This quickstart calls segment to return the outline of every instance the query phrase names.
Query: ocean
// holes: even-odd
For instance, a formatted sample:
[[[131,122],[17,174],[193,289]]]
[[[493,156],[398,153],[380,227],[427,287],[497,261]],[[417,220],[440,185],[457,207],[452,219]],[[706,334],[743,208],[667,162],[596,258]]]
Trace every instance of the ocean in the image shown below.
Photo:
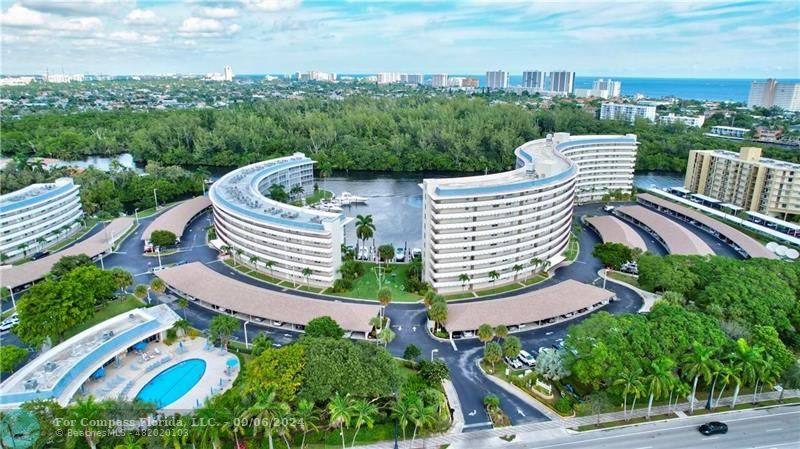
[[[746,103],[752,79],[721,79],[663,78],[619,77],[599,76],[576,76],[574,88],[581,89],[591,88],[594,80],[600,78],[617,80],[622,82],[622,96],[629,96],[641,94],[649,98],[661,98],[671,96],[683,99],[719,101],[733,101]],[[485,86],[485,75],[452,74],[449,76],[468,77],[478,78],[481,86]],[[508,82],[512,86],[519,86],[522,82],[522,75],[511,75]],[[338,76],[350,76],[359,77],[370,76],[366,74],[338,74]],[[242,78],[260,78],[264,75],[242,75]],[[800,82],[800,80],[779,80],[783,82]],[[429,81],[431,76],[425,74],[425,80]]]

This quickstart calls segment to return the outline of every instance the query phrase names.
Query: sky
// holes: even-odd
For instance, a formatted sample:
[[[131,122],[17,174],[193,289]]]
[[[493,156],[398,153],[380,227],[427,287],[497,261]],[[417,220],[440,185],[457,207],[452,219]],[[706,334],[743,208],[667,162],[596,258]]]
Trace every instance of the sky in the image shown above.
[[[277,74],[313,70],[341,73],[397,72],[478,74],[500,69],[518,75],[524,70],[571,70],[580,75],[705,78],[800,78],[800,1],[721,1],[715,0],[653,1],[492,1],[484,0],[391,2],[378,1],[240,0],[218,1],[192,0],[165,1],[143,0],[0,0],[0,72],[7,74],[82,73],[122,74],[213,73],[230,64],[236,74]]]

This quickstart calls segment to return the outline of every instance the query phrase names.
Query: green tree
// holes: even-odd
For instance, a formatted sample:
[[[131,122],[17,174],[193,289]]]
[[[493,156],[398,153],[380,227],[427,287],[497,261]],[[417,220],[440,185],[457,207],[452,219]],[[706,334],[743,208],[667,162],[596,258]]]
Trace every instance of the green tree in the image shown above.
[[[423,360],[419,362],[418,370],[421,378],[431,387],[438,388],[444,380],[449,377],[449,368],[445,362],[439,359],[430,361]]]
[[[264,385],[270,385],[278,400],[290,403],[295,401],[297,393],[303,382],[302,374],[305,364],[305,346],[292,344],[278,348],[269,347],[254,357],[246,366],[247,375],[244,379],[241,392],[247,395],[253,395],[262,389]]]
[[[403,358],[411,361],[415,361],[421,356],[421,352],[419,348],[414,344],[410,344],[406,346],[404,351]]]
[[[161,294],[163,294],[166,290],[166,286],[165,282],[161,279],[157,277],[151,281],[150,285],[150,289],[155,292]]]
[[[492,341],[487,343],[484,347],[484,360],[491,364],[493,374],[495,371],[495,365],[502,360],[503,352],[501,345],[496,342]]]
[[[623,415],[625,420],[628,421],[627,412],[627,400],[629,395],[634,392],[641,392],[644,388],[642,381],[642,371],[640,368],[632,369],[626,367],[620,374],[620,376],[615,380],[613,384],[622,387],[623,403]]]
[[[373,221],[372,215],[360,215],[360,214],[356,216],[355,231],[356,229],[356,236],[361,242],[363,247],[365,245],[367,240],[374,237],[374,234],[376,229],[375,225]]]
[[[514,280],[516,281],[520,272],[524,269],[523,265],[519,264],[515,264],[512,268],[515,274],[514,276]]]
[[[500,339],[504,339],[508,336],[509,332],[507,326],[501,324],[501,325],[496,326],[494,330],[494,335]]]
[[[115,283],[120,290],[124,291],[133,284],[134,280],[132,275],[128,272],[123,269],[118,267],[113,267],[110,271]]]
[[[65,256],[59,259],[53,266],[50,272],[53,277],[59,278],[79,267],[86,266],[94,266],[95,264],[89,256],[85,254],[79,254],[77,255]]]
[[[553,348],[542,348],[539,352],[536,362],[535,370],[537,374],[546,379],[552,381],[558,381],[571,374],[565,363],[563,355],[564,351],[558,351]]]
[[[302,271],[302,275],[305,277],[307,285],[309,284],[309,277],[313,274],[313,270],[308,267],[305,267]]]
[[[786,389],[795,389],[800,388],[800,364],[795,363],[790,366],[782,373],[780,381],[781,383],[781,389],[778,401],[779,403],[783,403],[784,394]]]
[[[503,339],[502,346],[503,354],[507,357],[512,359],[518,356],[522,348],[521,342],[519,338],[515,336],[511,336]]]
[[[134,296],[141,300],[143,300],[147,297],[148,293],[148,286],[143,284],[138,284],[134,289]]]
[[[396,420],[402,432],[402,440],[406,441],[406,429],[411,419],[411,413],[412,409],[411,404],[412,402],[408,396],[399,396],[394,402],[392,408],[392,415]]]
[[[362,426],[365,426],[370,429],[373,427],[376,418],[378,414],[378,408],[370,401],[363,399],[356,399],[352,405],[352,419],[354,422],[355,431],[352,440],[351,447],[355,447],[357,436]]]
[[[319,414],[313,402],[301,398],[297,404],[297,406],[294,412],[295,419],[303,433],[300,449],[305,449],[306,435],[311,431],[318,431],[318,427],[316,423],[319,419]]]
[[[269,448],[274,449],[274,444],[273,437],[275,434],[277,418],[282,411],[281,409],[288,409],[288,404],[279,401],[274,386],[268,385],[263,387],[255,392],[255,402],[244,412],[243,417],[247,422],[252,422],[253,434],[255,438],[260,432],[267,437]]]
[[[479,340],[484,343],[484,347],[485,345],[490,342],[494,339],[494,330],[491,325],[485,323],[480,325],[477,331],[477,335]]]
[[[379,258],[383,261],[388,263],[390,261],[395,257],[395,251],[393,245],[389,244],[385,244],[379,246],[377,250],[378,252]]]
[[[618,270],[626,262],[637,260],[636,252],[632,248],[620,243],[607,242],[605,243],[597,244],[593,250],[592,255],[600,260],[603,265]]]
[[[47,279],[32,286],[17,303],[17,311],[20,322],[15,328],[15,334],[26,343],[36,346],[42,344],[46,337],[50,336],[58,342],[62,341],[66,332],[74,326],[88,319],[94,313],[94,300],[91,290],[72,279],[54,280]]]
[[[433,406],[425,406],[421,399],[418,399],[411,403],[410,410],[410,414],[411,420],[414,424],[414,429],[411,440],[410,447],[413,447],[418,430],[428,428],[434,424],[436,420],[436,415]]]
[[[397,335],[388,327],[383,327],[379,332],[377,336],[378,340],[384,344],[384,347],[388,347],[388,346],[394,339]]]
[[[257,357],[272,347],[273,342],[271,338],[267,335],[265,333],[261,332],[254,337],[251,342],[251,349],[253,357]]]
[[[78,398],[67,410],[68,424],[71,428],[72,432],[68,432],[68,443],[75,444],[77,439],[83,438],[90,449],[96,449],[98,444],[97,437],[102,429],[102,421],[105,417],[103,405],[96,402],[92,396],[84,398]]]
[[[17,346],[5,344],[6,345],[0,346],[0,372],[6,373],[14,371],[20,363],[27,359],[29,353],[23,348]]]
[[[189,303],[188,299],[182,297],[178,299],[177,304],[179,308],[183,311],[183,314],[184,320],[187,320],[186,311],[189,307]]]
[[[345,448],[344,430],[349,427],[353,416],[354,407],[353,402],[349,395],[342,396],[337,391],[328,404],[327,407],[329,418],[329,424],[331,428],[339,429],[342,441],[342,448]]]
[[[308,322],[305,328],[305,335],[308,337],[321,337],[338,339],[344,337],[344,331],[335,320],[327,316],[324,316],[315,318]]]
[[[235,331],[239,326],[239,320],[229,315],[218,314],[212,318],[209,326],[209,330],[212,340],[217,340],[220,342],[221,346],[227,349],[228,342]]]
[[[280,184],[272,184],[268,189],[268,197],[272,200],[285,203],[289,201],[289,196],[285,190],[284,186]]]
[[[734,351],[731,356],[735,371],[738,372],[738,377],[734,392],[731,408],[735,408],[741,385],[744,384],[748,385],[755,384],[758,378],[758,374],[762,360],[762,348],[758,347],[752,347],[743,339],[738,339],[736,343]]]
[[[468,273],[461,273],[458,278],[462,285],[462,289],[466,289],[466,284],[470,282],[471,279]]]
[[[649,393],[648,408],[646,417],[649,419],[651,414],[653,400],[664,396],[666,392],[670,391],[676,379],[672,371],[675,365],[674,361],[666,357],[662,357],[655,360],[651,364],[651,371],[645,380]]]
[[[154,230],[150,236],[150,241],[154,246],[161,247],[168,247],[177,244],[177,236],[173,232],[165,230]]]
[[[428,311],[429,318],[435,322],[437,327],[444,327],[446,324],[448,316],[448,311],[447,302],[443,301],[434,301]]]
[[[488,276],[493,284],[500,278],[500,274],[495,270],[493,270],[488,273]]]
[[[388,288],[385,287],[380,289],[377,293],[377,298],[380,304],[385,308],[391,303],[392,299],[392,291]],[[385,314],[382,308],[381,313]]]
[[[692,346],[692,351],[684,357],[682,365],[682,370],[684,374],[688,379],[692,379],[692,388],[690,402],[690,413],[693,413],[698,380],[702,377],[704,383],[708,384],[713,376],[715,366],[718,362],[713,358],[715,355],[715,349],[707,347],[699,343],[695,342]]]

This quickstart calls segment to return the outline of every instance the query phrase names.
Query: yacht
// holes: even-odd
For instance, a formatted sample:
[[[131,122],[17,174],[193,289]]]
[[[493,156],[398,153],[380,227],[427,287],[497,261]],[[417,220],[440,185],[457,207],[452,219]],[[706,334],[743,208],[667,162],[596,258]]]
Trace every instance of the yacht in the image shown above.
[[[349,192],[342,192],[336,199],[343,205],[347,205],[359,203],[366,203],[368,199],[365,197],[354,195]]]

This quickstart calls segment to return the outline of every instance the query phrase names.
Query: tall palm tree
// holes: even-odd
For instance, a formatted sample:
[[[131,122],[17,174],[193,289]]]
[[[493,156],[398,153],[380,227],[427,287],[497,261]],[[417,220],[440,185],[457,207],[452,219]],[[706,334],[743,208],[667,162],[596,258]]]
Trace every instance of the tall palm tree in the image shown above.
[[[727,386],[733,383],[737,383],[741,381],[738,376],[738,372],[734,367],[733,363],[727,363],[729,364],[722,365],[718,373],[718,382],[722,384],[715,404],[712,404],[712,409],[718,406],[722,396]]]
[[[390,289],[384,287],[379,290],[377,294],[377,298],[382,307],[380,311],[381,317],[385,316],[385,309],[392,301],[392,293]],[[381,322],[381,328],[383,325]]]
[[[162,442],[165,447],[172,447],[172,449],[181,449],[187,443],[189,435],[189,424],[186,418],[178,414],[172,420],[173,425],[162,434]]]
[[[550,267],[551,263],[549,260],[543,260],[540,265],[542,269],[545,273],[546,276],[547,274],[547,269]]]
[[[302,275],[305,277],[307,285],[309,284],[309,278],[312,273],[313,275],[313,271],[311,268],[307,267],[304,267],[302,271]]]
[[[641,381],[642,371],[639,367],[633,370],[625,367],[621,372],[619,377],[612,384],[622,386],[623,390],[623,416],[626,421],[627,419],[627,403],[628,395],[635,390],[640,390],[644,387]]]
[[[707,347],[697,342],[693,342],[692,351],[684,357],[682,368],[682,372],[689,378],[693,378],[692,389],[690,400],[690,413],[693,413],[698,380],[702,377],[706,384],[711,381],[712,372],[715,362],[712,357],[714,357],[715,349]]]
[[[269,448],[274,449],[274,445],[273,436],[275,432],[276,416],[282,407],[287,407],[286,404],[280,403],[277,399],[275,385],[268,385],[267,387],[257,392],[255,403],[245,410],[242,416],[245,421],[253,421],[253,436],[256,437],[259,432],[263,432],[266,436],[268,440]]]
[[[523,270],[523,266],[520,264],[515,264],[512,268],[512,269],[515,273],[514,278],[515,282],[518,278],[519,272]]]
[[[691,391],[689,385],[683,382],[678,379],[674,386],[675,402],[672,408],[677,408],[678,403],[680,399],[688,396]]]
[[[773,385],[781,376],[782,372],[781,368],[771,355],[767,354],[763,359],[759,367],[758,374],[756,381],[756,385],[753,394],[753,403],[755,403],[757,398],[759,381],[763,381],[764,384]]]
[[[496,280],[500,278],[500,274],[495,270],[493,270],[488,273],[488,276],[493,284],[497,281]]]
[[[94,397],[90,396],[84,398],[79,398],[68,408],[67,413],[69,420],[65,422],[76,427],[73,431],[68,433],[68,440],[83,437],[90,449],[96,449],[97,445],[96,437],[99,433],[100,428],[97,423],[101,422],[105,415],[105,408],[102,404],[95,401]]]
[[[237,266],[241,262],[237,262],[236,256],[238,256],[240,260],[243,253],[243,250],[239,248],[236,248],[234,251],[234,265]]]
[[[509,332],[507,326],[501,324],[501,325],[496,326],[494,330],[494,335],[500,339],[504,339],[508,336]]]
[[[362,242],[362,246],[366,244],[366,240],[373,238],[376,228],[373,219],[372,215],[362,215],[358,214],[356,218],[356,226],[355,224],[356,234],[357,238]]]
[[[403,441],[406,441],[406,428],[411,418],[411,409],[410,405],[411,403],[406,396],[401,396],[395,400],[392,409],[392,415],[396,420],[402,432]]]
[[[378,334],[378,340],[385,344],[384,345],[386,348],[397,335],[388,327],[386,327],[381,329],[381,330]]]
[[[534,274],[537,268],[541,265],[542,261],[542,260],[536,257],[534,257],[530,259],[529,264],[531,268],[531,274]]]
[[[265,260],[264,263],[265,268],[266,268],[270,271],[270,275],[274,277],[273,269],[274,265],[274,261],[270,260]]]
[[[183,311],[184,320],[187,320],[186,310],[188,309],[189,305],[189,301],[185,298],[182,297],[178,299],[177,304],[179,308]]]
[[[735,369],[740,374],[734,392],[731,408],[735,408],[740,388],[742,384],[750,384],[755,383],[758,376],[758,370],[761,363],[761,358],[762,348],[758,347],[751,347],[744,339],[740,338],[736,343],[735,350],[732,356]]]
[[[660,398],[670,389],[674,382],[675,377],[672,371],[675,365],[674,361],[667,357],[660,357],[651,363],[652,373],[646,377],[646,381],[649,392],[648,408],[646,418],[649,420],[651,414],[653,399]]]
[[[150,288],[153,291],[160,294],[164,293],[166,290],[166,286],[165,282],[161,279],[157,277],[151,281]]]
[[[291,412],[290,406],[286,402],[281,402],[275,413],[275,421],[274,425],[276,434],[282,438],[287,449],[291,449],[290,438],[292,436],[292,432],[296,425]]]
[[[378,411],[377,407],[370,401],[363,399],[358,399],[353,404],[353,415],[355,430],[352,440],[351,447],[355,447],[355,444],[357,436],[361,427],[366,426],[369,430],[373,427]]]
[[[335,395],[327,405],[329,417],[329,423],[330,427],[339,429],[342,441],[342,449],[346,448],[345,443],[344,432],[345,428],[349,427],[353,413],[353,402],[349,395],[341,396],[337,391]]]
[[[290,189],[290,194],[294,200],[295,199],[304,193],[304,189],[302,185],[298,184],[297,184]]]
[[[411,405],[411,419],[414,424],[414,429],[411,440],[410,447],[413,447],[418,429],[422,428],[423,430],[434,423],[436,418],[436,414],[433,406],[425,406],[423,401],[421,398],[417,398]]]
[[[491,325],[487,324],[483,324],[478,327],[477,335],[480,341],[484,343],[484,346],[494,338],[494,330]]]
[[[248,259],[252,266],[253,265],[256,270],[257,271],[258,271],[258,267],[257,263],[259,260],[260,259],[256,256],[252,256]]]
[[[319,429],[315,422],[319,419],[319,415],[313,403],[305,399],[300,399],[294,411],[294,416],[299,426],[303,433],[300,449],[304,449],[307,433],[310,431],[316,431]]]
[[[470,276],[466,273],[462,273],[458,276],[458,280],[461,282],[462,286],[462,289],[467,289],[465,288],[466,284],[470,281]]]

